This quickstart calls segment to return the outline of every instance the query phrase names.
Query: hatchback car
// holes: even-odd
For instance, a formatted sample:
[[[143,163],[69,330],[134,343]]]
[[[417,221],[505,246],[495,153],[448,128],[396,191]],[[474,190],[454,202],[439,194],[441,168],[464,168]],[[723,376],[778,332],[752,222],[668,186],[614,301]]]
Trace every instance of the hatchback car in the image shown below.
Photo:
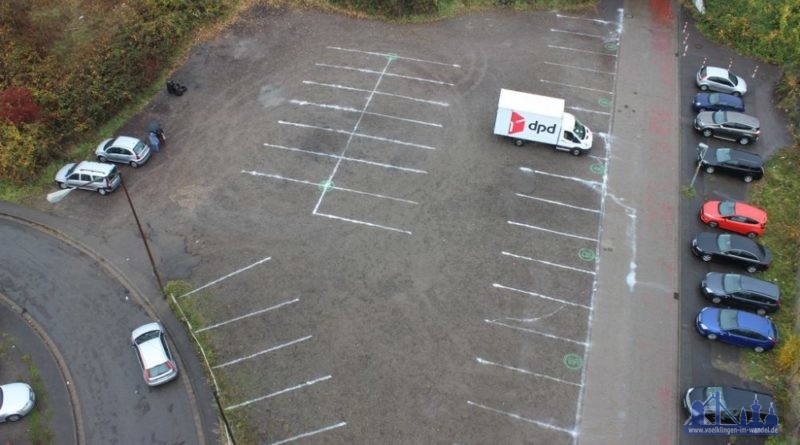
[[[71,163],[67,164],[58,171],[55,177],[55,181],[61,189],[72,188],[78,188],[86,190],[96,191],[101,195],[105,195],[117,189],[120,185],[121,181],[117,167],[112,165],[101,163],[87,161],[83,161],[79,163]]]
[[[696,327],[699,333],[710,340],[716,340],[742,347],[751,348],[756,352],[762,352],[772,349],[778,343],[777,329],[771,320],[765,317],[748,312],[732,309],[722,309],[714,307],[706,307],[701,310],[696,319]]]
[[[727,200],[723,201],[707,201],[702,207],[700,213],[700,219],[706,224],[713,228],[717,227],[737,233],[745,235],[751,238],[762,235],[767,223],[767,212],[761,209],[741,202]]]
[[[706,137],[712,137],[735,141],[742,145],[746,145],[753,141],[757,140],[760,134],[760,123],[758,119],[752,116],[738,112],[728,111],[703,111],[698,114],[694,122],[694,127]]]
[[[743,79],[726,69],[717,67],[705,66],[698,71],[696,78],[696,84],[702,91],[706,91],[710,90],[725,93],[729,93],[738,96],[746,95],[747,89],[747,84]]]
[[[151,153],[150,147],[140,140],[135,138],[125,136],[121,136],[116,138],[107,139],[100,143],[95,151],[98,161],[103,162],[109,161],[128,164],[135,168],[146,163],[150,157]]]
[[[724,110],[741,112],[745,111],[743,100],[739,97],[730,94],[722,93],[713,93],[703,92],[695,95],[693,102],[693,108],[697,111],[717,111]]]
[[[0,422],[13,422],[19,420],[30,412],[34,407],[36,398],[32,389],[28,384],[22,383],[10,383],[8,384],[0,385]]]
[[[727,273],[709,272],[699,285],[704,296],[715,304],[729,305],[749,309],[761,315],[779,310],[780,304],[780,289],[776,284],[744,275]]]
[[[172,380],[177,376],[178,370],[169,348],[163,326],[157,322],[153,322],[141,326],[133,330],[131,337],[132,344],[142,369],[145,382],[150,386],[160,385]]]
[[[703,232],[692,240],[692,251],[706,262],[716,259],[739,263],[745,266],[747,271],[751,273],[768,268],[772,260],[772,254],[766,247],[746,237],[734,234]]]
[[[693,387],[688,389],[684,396],[683,405],[690,416],[694,416],[693,407],[697,401],[703,406],[703,413],[708,421],[715,424],[716,409],[714,395],[719,392],[721,424],[737,424],[743,409],[749,421],[753,419],[752,405],[756,402],[760,405],[759,416],[762,422],[766,420],[768,415],[773,414],[777,422],[777,414],[772,395],[765,393],[736,387],[722,386],[711,386],[709,387]]]
[[[707,148],[709,149],[699,151],[697,160],[700,164],[701,168],[710,174],[717,171],[742,178],[746,182],[750,182],[762,178],[764,174],[764,162],[760,156],[754,153],[728,148]]]

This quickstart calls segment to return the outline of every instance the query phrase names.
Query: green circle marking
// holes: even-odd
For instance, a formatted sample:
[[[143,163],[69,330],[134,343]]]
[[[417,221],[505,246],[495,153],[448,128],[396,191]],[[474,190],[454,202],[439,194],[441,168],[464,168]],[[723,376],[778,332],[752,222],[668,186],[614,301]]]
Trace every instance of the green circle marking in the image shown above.
[[[583,364],[583,359],[579,355],[570,353],[572,354],[566,354],[563,359],[563,363],[564,363],[566,367],[572,370],[578,370],[582,368]]]
[[[581,260],[586,261],[592,261],[596,258],[596,254],[594,250],[586,248],[581,248],[578,252],[578,256]]]
[[[595,163],[590,166],[590,170],[594,173],[601,175],[605,173],[605,165],[600,163]]]
[[[598,104],[603,107],[607,108],[611,106],[611,100],[608,98],[602,98],[598,99]]]
[[[619,47],[619,46],[618,42],[609,42],[604,44],[605,49],[612,51],[616,51]]]
[[[318,187],[321,191],[326,192],[334,188],[334,184],[332,180],[328,179],[318,184]]]

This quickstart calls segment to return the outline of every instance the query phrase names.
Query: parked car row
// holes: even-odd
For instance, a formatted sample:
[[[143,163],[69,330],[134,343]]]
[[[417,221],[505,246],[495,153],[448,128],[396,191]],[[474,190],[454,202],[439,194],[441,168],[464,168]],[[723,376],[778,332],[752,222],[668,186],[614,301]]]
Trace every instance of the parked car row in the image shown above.
[[[751,349],[759,353],[773,349],[779,340],[777,327],[767,315],[780,309],[781,297],[779,287],[773,283],[740,273],[720,272],[708,272],[700,283],[701,295],[712,304],[701,309],[695,319],[696,331],[707,339]],[[704,203],[699,212],[699,219],[710,228],[720,230],[699,233],[691,242],[691,251],[704,262],[718,261],[743,267],[749,274],[769,268],[773,260],[771,250],[754,239],[764,234],[768,221],[767,212],[744,202],[729,200],[712,200]],[[693,126],[704,136],[730,140],[746,145],[757,140],[760,134],[760,124],[757,118],[746,114],[743,98],[747,91],[747,84],[743,79],[726,69],[715,67],[703,67],[697,72],[696,83],[701,92],[695,95],[692,106],[698,113]],[[749,420],[755,415],[749,408],[756,397],[761,404],[768,407],[774,402],[771,395],[747,389],[721,385],[717,386],[688,388],[683,399],[684,407],[692,417],[702,414],[712,422],[719,411],[714,409],[713,403],[705,404],[717,393],[731,411],[721,415],[720,423],[736,423],[743,413]],[[700,143],[697,159],[698,168],[709,174],[719,172],[739,177],[748,183],[764,177],[764,161],[757,153],[725,147],[712,148]],[[762,420],[769,414],[766,409],[759,413]],[[704,404],[704,413],[692,411]]]

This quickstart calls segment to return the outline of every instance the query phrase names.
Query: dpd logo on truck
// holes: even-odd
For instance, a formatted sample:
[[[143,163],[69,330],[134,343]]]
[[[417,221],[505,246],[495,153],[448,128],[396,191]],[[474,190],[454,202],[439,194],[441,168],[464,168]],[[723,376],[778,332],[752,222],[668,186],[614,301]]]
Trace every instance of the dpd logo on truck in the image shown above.
[[[524,131],[525,125],[525,118],[521,115],[512,111],[511,120],[508,134],[515,134]],[[550,127],[540,124],[539,124],[538,120],[528,125],[529,129],[537,133],[545,132],[551,134],[555,134],[557,125],[553,123]]]

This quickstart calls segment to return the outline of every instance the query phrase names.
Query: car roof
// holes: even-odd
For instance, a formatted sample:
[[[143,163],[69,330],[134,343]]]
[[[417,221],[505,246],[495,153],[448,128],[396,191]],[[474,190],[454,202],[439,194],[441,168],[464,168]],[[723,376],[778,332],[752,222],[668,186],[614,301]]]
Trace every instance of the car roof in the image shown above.
[[[767,215],[765,211],[761,209],[742,202],[736,201],[735,204],[735,209],[734,214],[744,216],[761,221],[765,220]]]
[[[735,249],[747,250],[747,251],[763,255],[762,249],[760,245],[751,239],[744,236],[733,234],[723,234],[730,236],[731,243],[731,247]]]
[[[726,111],[726,117],[727,121],[741,123],[754,128],[759,128],[760,124],[759,120],[755,117],[743,113],[732,111]]]
[[[125,136],[120,136],[113,142],[113,146],[118,147],[130,149],[132,150],[140,141],[139,139],[131,137]]]
[[[95,162],[91,161],[81,161],[73,171],[84,172],[98,172],[107,175],[117,167],[111,164]]]
[[[743,289],[750,291],[754,291],[777,300],[779,298],[780,292],[779,288],[776,284],[766,281],[758,279],[745,275],[740,275],[741,277],[740,282]]]
[[[761,168],[763,165],[763,161],[761,157],[757,154],[748,152],[741,150],[730,148],[724,148],[730,150],[730,154],[731,158],[737,160],[741,165],[745,165],[750,166],[756,168]],[[722,149],[723,147],[714,149],[717,150]]]
[[[161,364],[165,363],[168,359],[160,338],[160,336],[137,345],[145,369],[149,369]]]
[[[774,330],[772,322],[767,318],[745,311],[737,311],[737,318],[739,327],[745,328],[748,330],[758,332],[767,335],[774,335]]]
[[[706,72],[708,76],[723,77],[727,77],[729,72],[727,69],[718,67],[711,66],[707,66],[706,68]]]
[[[711,95],[716,95],[720,102],[730,105],[741,106],[743,102],[741,98],[730,94],[724,93],[715,92],[713,93],[708,93],[710,98]]]
[[[720,386],[724,398],[728,409],[738,409],[743,407],[749,410],[754,400],[754,394],[758,396],[759,403],[762,407],[762,411],[767,411],[769,406],[773,401],[772,395],[763,392],[728,386]],[[702,389],[704,393],[708,387]]]

